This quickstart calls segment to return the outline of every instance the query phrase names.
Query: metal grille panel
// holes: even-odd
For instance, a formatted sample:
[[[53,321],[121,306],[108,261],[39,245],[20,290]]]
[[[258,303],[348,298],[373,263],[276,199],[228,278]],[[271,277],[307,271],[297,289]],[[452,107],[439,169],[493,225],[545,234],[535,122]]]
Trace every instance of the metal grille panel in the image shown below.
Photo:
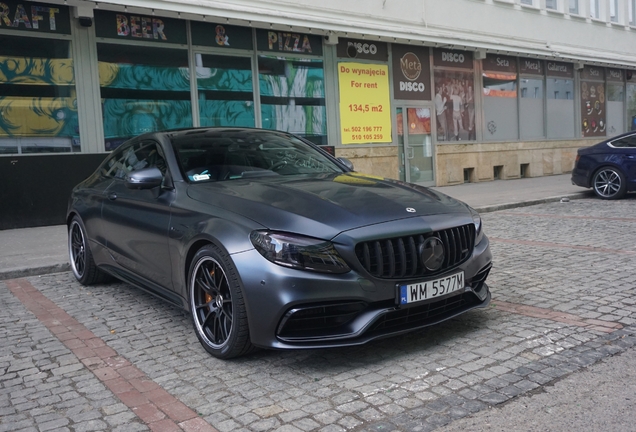
[[[361,265],[373,276],[385,279],[400,279],[434,275],[443,273],[461,264],[471,256],[474,247],[475,233],[475,228],[473,224],[461,226],[426,234],[377,240],[360,243],[356,245],[356,254]],[[445,255],[443,264],[439,270],[432,272],[423,267],[419,254],[420,247],[426,239],[433,236],[438,237],[444,245]]]
[[[479,302],[473,293],[463,293],[463,294],[440,300],[434,302],[408,308],[398,309],[386,314],[371,327],[370,332],[385,332],[418,327],[438,322],[448,316],[459,313],[464,310],[469,309]]]

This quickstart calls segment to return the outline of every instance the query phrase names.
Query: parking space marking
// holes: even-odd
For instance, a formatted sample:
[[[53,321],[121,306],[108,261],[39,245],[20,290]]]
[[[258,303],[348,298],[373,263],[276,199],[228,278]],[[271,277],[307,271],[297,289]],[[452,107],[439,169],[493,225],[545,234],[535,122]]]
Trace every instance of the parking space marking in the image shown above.
[[[632,255],[636,255],[636,251],[628,250],[612,249],[588,246],[584,246],[567,244],[546,242],[525,240],[509,239],[494,237],[489,237],[490,242],[496,242],[522,245],[529,246],[537,246],[551,248],[558,248],[582,250],[593,252]]]
[[[576,315],[545,308],[494,300],[493,298],[493,307],[503,311],[519,314],[530,317],[545,319],[586,328],[590,330],[600,331],[606,333],[611,333],[624,327],[620,323],[591,319],[584,319]]]
[[[112,349],[100,338],[50,300],[28,281],[23,278],[3,281],[16,298],[20,300],[49,330],[55,336],[116,396],[127,406],[153,431],[218,432],[218,431],[202,419],[196,413],[157,384],[144,373]]]

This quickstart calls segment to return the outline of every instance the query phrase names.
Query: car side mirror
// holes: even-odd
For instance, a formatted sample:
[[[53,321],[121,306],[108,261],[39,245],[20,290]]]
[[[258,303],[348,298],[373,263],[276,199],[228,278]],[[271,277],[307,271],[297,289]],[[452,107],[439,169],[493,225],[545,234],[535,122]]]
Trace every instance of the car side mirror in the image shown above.
[[[352,162],[346,158],[340,157],[336,159],[348,169],[352,171],[354,171],[354,166]]]
[[[155,187],[160,186],[163,180],[163,175],[157,167],[151,167],[130,172],[126,176],[126,187],[130,189],[151,189]]]

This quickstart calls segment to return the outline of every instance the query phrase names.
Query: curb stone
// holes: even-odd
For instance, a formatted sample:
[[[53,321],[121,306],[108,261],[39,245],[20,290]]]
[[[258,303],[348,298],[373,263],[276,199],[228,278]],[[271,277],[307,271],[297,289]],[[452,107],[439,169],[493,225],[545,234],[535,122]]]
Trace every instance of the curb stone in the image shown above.
[[[38,276],[48,274],[66,272],[71,270],[70,264],[68,263],[60,263],[44,266],[7,270],[0,270],[0,281],[12,279],[16,279],[34,276]]]

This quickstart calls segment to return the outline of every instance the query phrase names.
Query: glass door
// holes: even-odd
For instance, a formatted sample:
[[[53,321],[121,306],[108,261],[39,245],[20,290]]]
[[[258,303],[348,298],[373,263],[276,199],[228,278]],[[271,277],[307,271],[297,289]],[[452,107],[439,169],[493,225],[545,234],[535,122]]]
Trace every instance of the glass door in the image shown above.
[[[400,180],[424,186],[435,186],[433,151],[431,131],[431,107],[398,107],[396,110],[399,154],[400,162]]]

